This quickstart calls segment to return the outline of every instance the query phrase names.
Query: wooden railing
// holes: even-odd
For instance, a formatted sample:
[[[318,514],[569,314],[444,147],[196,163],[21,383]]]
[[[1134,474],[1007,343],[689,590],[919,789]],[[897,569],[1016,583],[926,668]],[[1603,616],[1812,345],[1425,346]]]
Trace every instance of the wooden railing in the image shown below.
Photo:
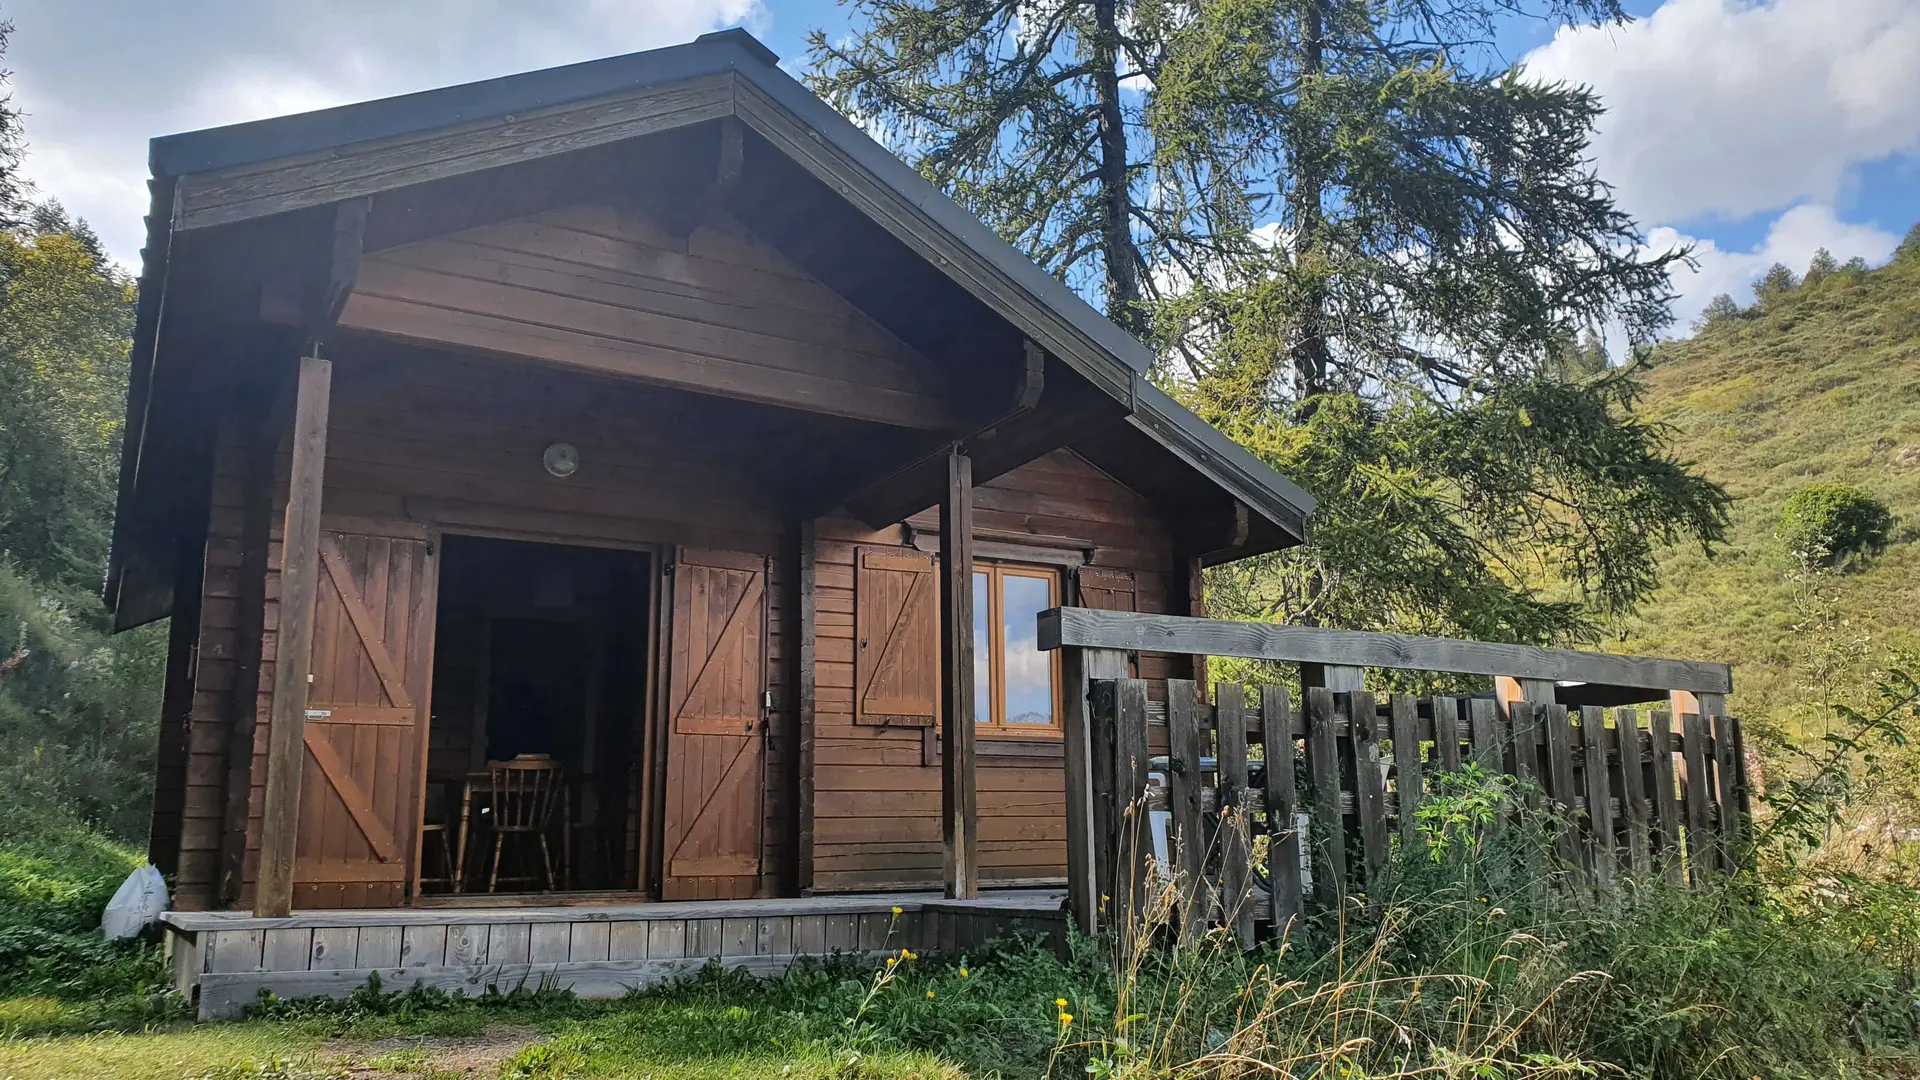
[[[1434,778],[1474,761],[1486,773],[1517,777],[1562,824],[1560,854],[1572,869],[1602,886],[1623,875],[1663,874],[1676,883],[1696,882],[1737,867],[1748,808],[1744,749],[1738,721],[1724,715],[1731,672],[1723,665],[1459,641],[1058,608],[1040,615],[1041,648],[1064,651],[1070,904],[1082,930],[1096,930],[1104,912],[1123,928],[1135,921],[1157,874],[1148,815],[1163,808],[1169,816],[1165,869],[1179,886],[1181,933],[1194,936],[1211,921],[1225,921],[1249,944],[1259,922],[1281,926],[1311,907],[1335,905],[1384,873],[1395,845],[1417,838],[1416,810],[1431,792]],[[1125,678],[1129,649],[1299,662],[1308,685],[1299,703],[1286,687],[1217,684],[1208,704],[1191,681],[1168,680],[1165,702],[1150,700],[1146,681]],[[1498,695],[1477,697],[1391,695],[1384,702],[1360,687],[1367,667],[1495,676]],[[1658,701],[1671,707],[1643,711],[1582,701]],[[1264,868],[1251,864],[1254,836],[1270,837]],[[1259,747],[1260,781],[1252,784],[1249,747]]]

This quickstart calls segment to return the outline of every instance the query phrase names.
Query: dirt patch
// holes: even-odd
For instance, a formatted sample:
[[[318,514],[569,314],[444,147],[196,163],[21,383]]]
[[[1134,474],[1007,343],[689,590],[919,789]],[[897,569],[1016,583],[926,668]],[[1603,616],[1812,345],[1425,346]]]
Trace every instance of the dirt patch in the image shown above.
[[[498,1024],[475,1036],[419,1035],[339,1044],[328,1048],[324,1057],[340,1076],[360,1080],[387,1080],[391,1078],[430,1078],[434,1080],[462,1080],[497,1077],[502,1062],[540,1037],[534,1028]]]

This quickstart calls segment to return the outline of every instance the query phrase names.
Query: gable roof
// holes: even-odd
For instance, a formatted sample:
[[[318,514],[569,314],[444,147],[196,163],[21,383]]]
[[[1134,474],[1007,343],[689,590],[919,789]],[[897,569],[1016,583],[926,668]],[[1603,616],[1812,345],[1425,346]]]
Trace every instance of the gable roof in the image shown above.
[[[1314,505],[1311,496],[1147,382],[1150,352],[780,68],[775,55],[743,29],[708,34],[688,44],[290,116],[156,138],[150,146],[152,200],[135,332],[120,504],[109,600],[124,561],[120,534],[140,474],[170,255],[180,234],[337,201],[733,115],[1124,408],[1130,428],[1245,505],[1291,543],[1303,538]],[[442,154],[426,165],[409,146],[429,137],[442,140]],[[646,103],[623,112],[597,103]]]

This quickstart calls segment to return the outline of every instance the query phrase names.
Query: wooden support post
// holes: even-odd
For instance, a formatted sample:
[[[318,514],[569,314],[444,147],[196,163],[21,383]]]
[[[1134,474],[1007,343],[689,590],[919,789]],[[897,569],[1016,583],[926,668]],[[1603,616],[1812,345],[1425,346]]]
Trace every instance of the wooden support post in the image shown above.
[[[261,852],[253,911],[257,917],[282,918],[291,913],[297,820],[302,772],[305,764],[304,731],[317,586],[320,573],[319,537],[331,378],[331,362],[315,356],[300,359],[293,421],[291,473],[282,550],[279,616],[269,736],[268,771],[261,827]]]
[[[940,584],[943,703],[942,726],[942,821],[945,896],[954,899],[974,899],[978,892],[977,803],[975,767],[975,721],[974,680],[973,507],[971,459],[956,442],[948,455],[948,481],[939,516],[942,562]]]
[[[1092,681],[1121,679],[1127,676],[1127,653],[1117,650],[1066,647],[1062,651],[1062,678],[1064,689],[1063,732],[1068,861],[1068,907],[1080,931],[1091,936],[1098,931],[1101,898],[1112,894],[1113,820],[1112,790],[1105,780],[1111,771],[1112,738],[1096,739],[1091,698]],[[1107,771],[1097,772],[1095,745],[1104,745],[1104,752],[1097,756]]]
[[[1187,559],[1187,579],[1185,589],[1187,604],[1187,612],[1191,617],[1204,618],[1206,614],[1204,564],[1198,556]],[[1204,654],[1189,654],[1191,676],[1203,701],[1207,700],[1207,693],[1210,682],[1208,676],[1208,657]]]
[[[1142,679],[1121,679],[1110,684],[1114,689],[1114,750],[1110,785],[1114,798],[1113,921],[1120,970],[1132,960],[1133,934],[1142,929],[1141,918],[1147,897],[1149,860],[1152,856],[1152,839],[1145,797],[1149,775],[1147,703],[1147,683]]]

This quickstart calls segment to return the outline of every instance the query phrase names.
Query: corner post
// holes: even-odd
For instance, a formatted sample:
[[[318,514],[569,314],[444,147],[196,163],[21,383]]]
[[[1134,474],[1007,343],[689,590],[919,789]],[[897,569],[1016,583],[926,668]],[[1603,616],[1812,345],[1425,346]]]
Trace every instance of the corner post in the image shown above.
[[[1111,893],[1111,853],[1106,848],[1112,835],[1112,807],[1097,800],[1093,706],[1090,698],[1093,681],[1121,679],[1127,677],[1127,653],[1117,650],[1063,646],[1062,651],[1062,679],[1064,696],[1063,731],[1065,766],[1069,908],[1080,931],[1090,936],[1097,932],[1101,895]]]
[[[262,816],[261,855],[253,912],[257,917],[280,918],[291,913],[294,863],[301,780],[305,756],[304,733],[318,577],[320,521],[331,382],[331,362],[320,357],[317,345],[310,356],[300,358],[293,420],[290,481],[283,540],[280,605],[269,736],[268,771]]]
[[[973,576],[973,513],[971,460],[960,443],[954,443],[948,454],[946,491],[939,513],[942,565],[940,574],[942,718],[942,818],[944,886],[949,899],[973,899],[978,893],[977,802],[975,767],[975,656]]]

